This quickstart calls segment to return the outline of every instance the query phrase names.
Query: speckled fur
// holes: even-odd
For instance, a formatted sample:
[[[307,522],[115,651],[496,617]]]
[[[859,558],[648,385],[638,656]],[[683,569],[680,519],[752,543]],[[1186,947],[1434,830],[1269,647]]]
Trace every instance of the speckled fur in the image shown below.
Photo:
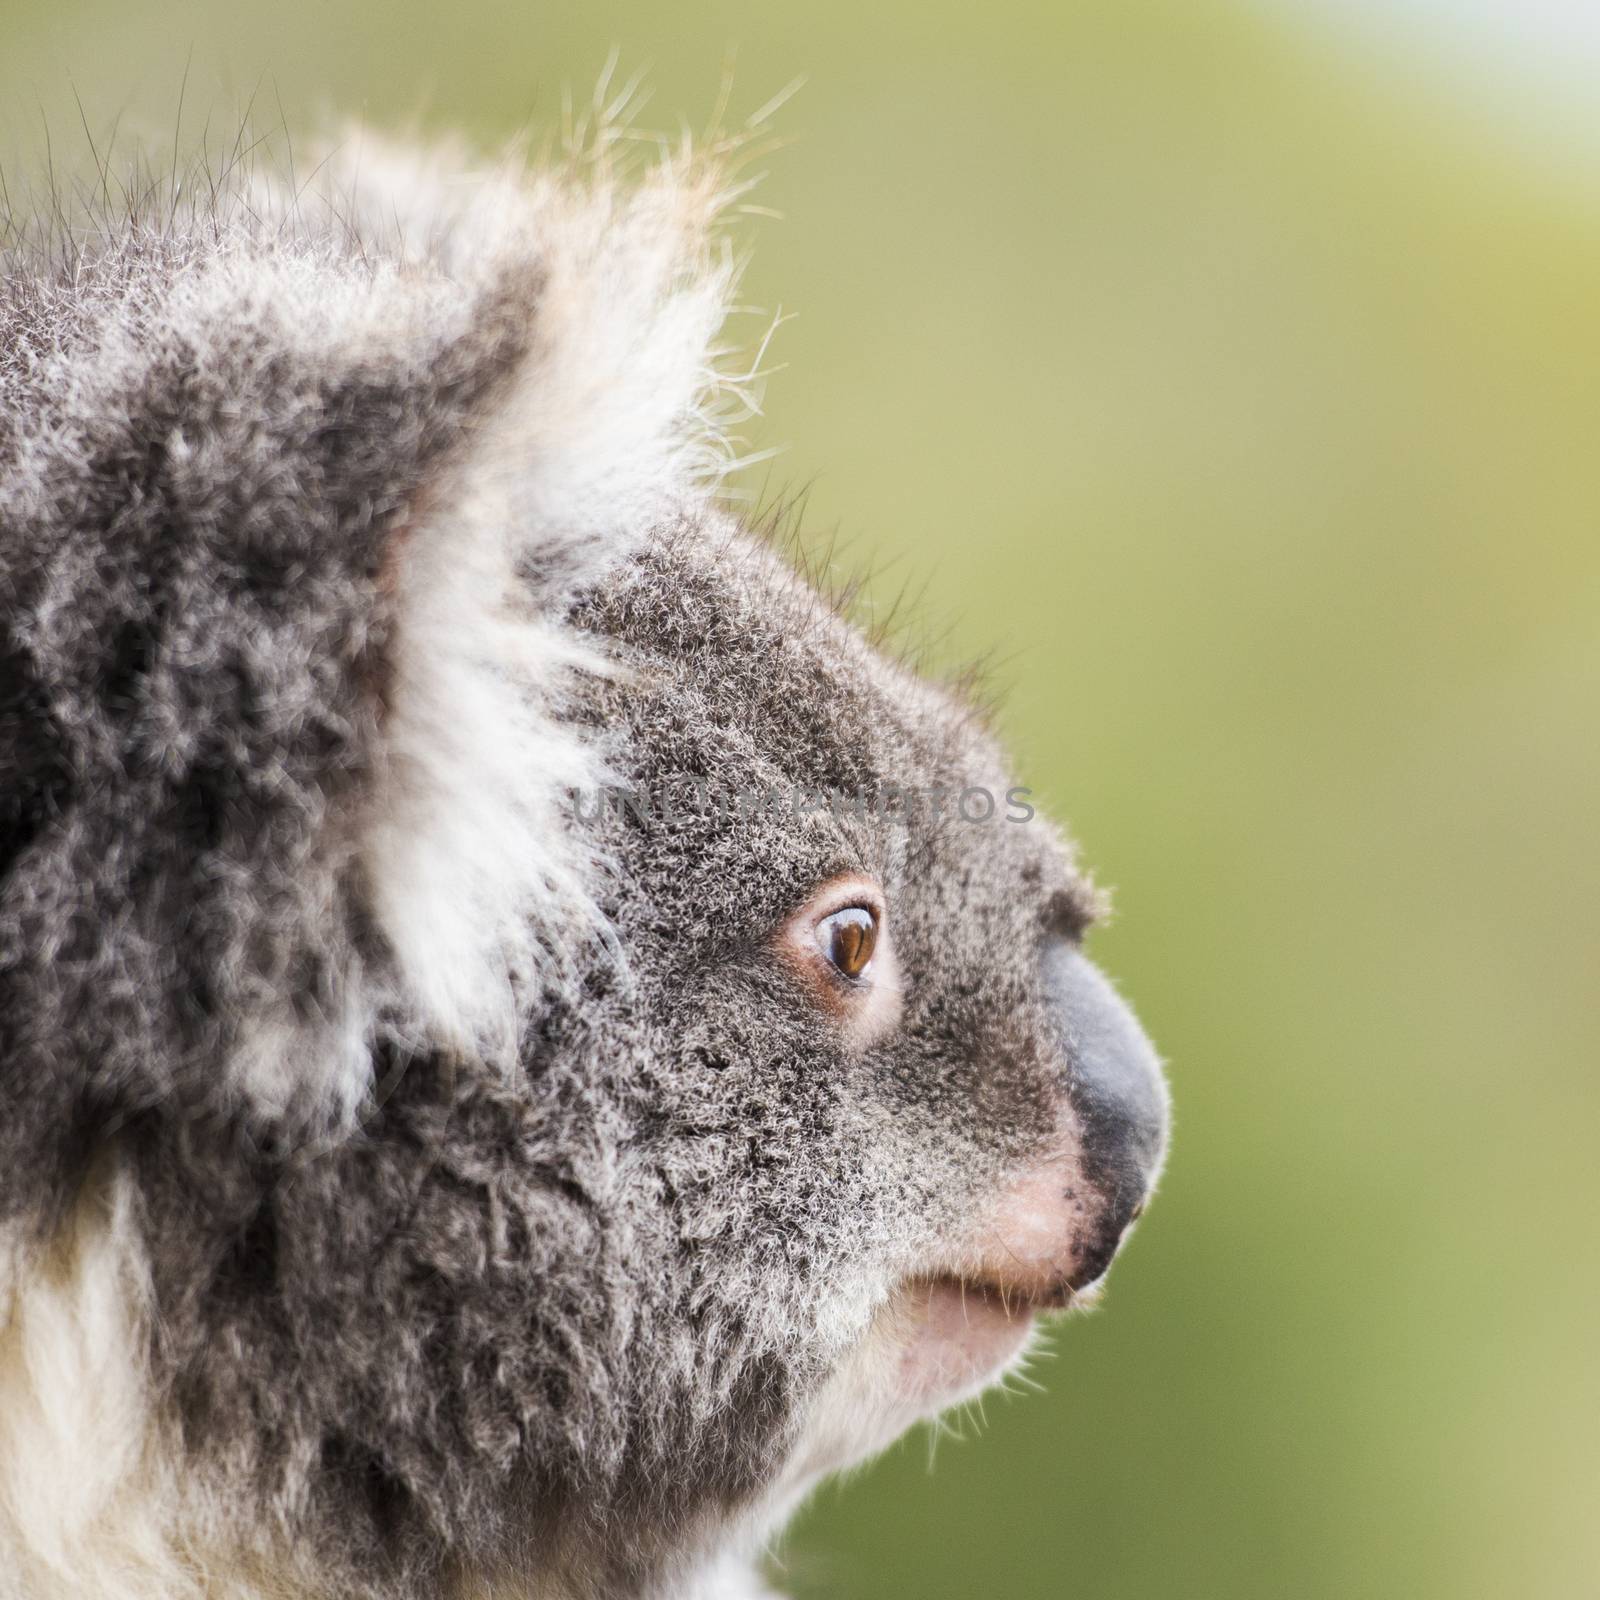
[[[826,1388],[886,1299],[1048,1135],[1061,1079],[1032,953],[1043,928],[1082,932],[1094,900],[1051,828],[816,812],[579,818],[569,800],[604,779],[651,792],[692,780],[827,793],[1010,780],[978,716],[886,659],[706,492],[719,460],[709,349],[732,279],[709,234],[722,180],[686,155],[629,186],[605,174],[454,179],[448,163],[367,158],[377,190],[321,229],[271,195],[189,231],[134,224],[73,262],[70,280],[38,257],[12,260],[0,316],[0,1405],[50,1401],[34,1329],[54,1304],[128,1390],[105,1412],[0,1422],[0,1595],[437,1597],[755,1594],[725,1563],[753,1547]],[[821,884],[847,870],[876,878],[892,905],[905,1011],[889,1038],[859,1050],[773,951],[773,931]],[[109,1483],[93,1495],[25,1489],[19,1452],[105,1448]]]

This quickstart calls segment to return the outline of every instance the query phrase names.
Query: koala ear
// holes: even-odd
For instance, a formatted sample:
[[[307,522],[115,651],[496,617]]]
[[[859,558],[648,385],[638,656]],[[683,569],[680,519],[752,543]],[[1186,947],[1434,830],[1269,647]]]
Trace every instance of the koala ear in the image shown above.
[[[475,176],[450,147],[422,154],[361,141],[345,159],[352,172],[338,203],[346,221],[404,267],[423,266],[462,286],[476,302],[464,352],[502,379],[484,387],[459,475],[461,499],[433,496],[434,519],[477,524],[477,535],[511,551],[523,593],[551,608],[724,474],[731,453],[724,426],[734,382],[719,369],[716,341],[734,284],[734,263],[714,227],[731,193],[722,168],[687,151],[665,158],[633,182],[616,177],[605,163],[557,173],[508,164]],[[435,380],[447,405],[458,376],[447,369]]]
[[[463,389],[473,398],[456,443],[429,468],[407,515],[393,523],[382,568],[390,607],[379,779],[363,834],[363,857],[376,921],[393,955],[406,1007],[433,1041],[503,1053],[515,1042],[519,989],[558,980],[567,952],[598,933],[582,831],[573,828],[567,794],[598,781],[596,758],[560,713],[572,671],[604,669],[562,622],[572,593],[627,557],[645,533],[691,511],[723,472],[729,451],[717,415],[728,408],[715,347],[735,275],[712,230],[727,187],[714,165],[669,157],[632,185],[593,171],[583,180],[506,169],[472,179],[448,152],[424,157],[365,146],[347,215],[385,241],[394,258],[466,283],[474,305],[459,343],[431,375],[444,410]]]
[[[565,794],[596,779],[598,762],[562,710],[576,671],[606,669],[564,623],[568,600],[663,522],[698,511],[728,457],[717,419],[741,399],[717,374],[715,342],[735,276],[713,228],[727,185],[716,165],[682,152],[626,182],[603,161],[477,176],[450,153],[414,158],[361,140],[306,189],[218,195],[185,228],[175,200],[74,256],[69,294],[50,243],[30,265],[20,252],[0,303],[0,347],[35,352],[0,398],[0,672],[0,761],[19,738],[50,785],[48,806],[26,805],[0,842],[0,1024],[12,1070],[0,1083],[0,1113],[29,1084],[53,1097],[0,1122],[0,1171],[53,1128],[177,1097],[192,1105],[240,1104],[272,1124],[349,1111],[368,1093],[378,1047],[473,1049],[512,1067],[528,996],[563,980],[570,951],[606,933],[588,895],[591,863]]]

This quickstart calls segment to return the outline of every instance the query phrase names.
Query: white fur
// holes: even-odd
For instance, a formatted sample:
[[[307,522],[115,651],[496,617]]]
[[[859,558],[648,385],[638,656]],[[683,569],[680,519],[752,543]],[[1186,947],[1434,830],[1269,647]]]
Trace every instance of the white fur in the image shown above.
[[[145,1371],[148,1289],[131,1214],[130,1185],[107,1164],[91,1178],[67,1223],[42,1251],[31,1257],[12,1239],[0,1289],[0,1597],[7,1600],[182,1600],[209,1592],[172,1542],[172,1522],[178,1496],[160,1426],[153,1412]]]

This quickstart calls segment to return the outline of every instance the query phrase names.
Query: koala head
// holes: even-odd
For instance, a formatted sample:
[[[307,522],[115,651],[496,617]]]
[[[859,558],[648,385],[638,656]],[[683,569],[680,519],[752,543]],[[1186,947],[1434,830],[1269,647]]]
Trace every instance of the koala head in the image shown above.
[[[674,155],[640,179],[466,169],[369,150],[320,225],[302,196],[261,188],[165,228],[136,219],[69,261],[49,241],[15,253],[0,310],[0,1372],[0,1596],[495,1597],[755,1596],[749,1560],[808,1488],[991,1382],[1021,1355],[1040,1316],[1091,1299],[1163,1162],[1167,1093],[1145,1035],[1082,948],[1099,903],[1062,836],[1034,812],[976,707],[888,657],[764,537],[718,507],[719,414],[738,393],[713,352],[734,276],[711,227],[728,187],[715,162]]]

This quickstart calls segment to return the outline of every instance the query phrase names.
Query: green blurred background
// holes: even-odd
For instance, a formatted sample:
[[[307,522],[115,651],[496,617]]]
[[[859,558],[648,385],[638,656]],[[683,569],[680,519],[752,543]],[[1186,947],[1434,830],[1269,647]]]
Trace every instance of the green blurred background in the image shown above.
[[[1597,1290],[1600,729],[1600,117],[1563,42],[1546,40],[1556,70],[1371,0],[1359,17],[1308,1],[753,5],[278,0],[273,6],[0,0],[0,148],[13,189],[24,168],[83,163],[77,93],[92,128],[168,138],[188,60],[187,126],[232,124],[257,86],[257,120],[306,127],[331,110],[461,129],[487,142],[558,117],[562,84],[586,91],[614,46],[655,85],[646,124],[709,113],[729,46],[739,46],[733,120],[805,73],[759,199],[786,220],[752,222],[751,303],[792,311],[753,446],[788,445],[765,487],[810,485],[810,536],[844,535],[847,560],[889,561],[879,594],[920,582],[951,657],[998,645],[1009,729],[1027,778],[1073,826],[1117,898],[1118,920],[1094,940],[1171,1061],[1178,1131],[1168,1178],[1101,1311],[1060,1330],[1044,1396],[991,1401],[982,1436],[929,1453],[919,1438],[811,1507],[785,1546],[784,1581],[800,1596],[867,1598],[1600,1596],[1600,1294]]]

